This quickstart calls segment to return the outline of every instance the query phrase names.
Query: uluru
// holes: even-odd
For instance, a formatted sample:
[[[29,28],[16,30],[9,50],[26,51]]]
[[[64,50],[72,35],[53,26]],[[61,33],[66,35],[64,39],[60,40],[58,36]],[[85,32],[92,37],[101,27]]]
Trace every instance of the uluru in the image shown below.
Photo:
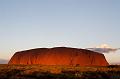
[[[103,54],[96,52],[91,51],[89,50],[76,48],[64,47],[56,47],[52,48],[39,48],[27,50],[17,52],[13,55],[8,64],[34,64],[49,65],[72,65],[75,66],[73,65],[77,66],[75,65],[84,66],[105,66],[109,65]]]

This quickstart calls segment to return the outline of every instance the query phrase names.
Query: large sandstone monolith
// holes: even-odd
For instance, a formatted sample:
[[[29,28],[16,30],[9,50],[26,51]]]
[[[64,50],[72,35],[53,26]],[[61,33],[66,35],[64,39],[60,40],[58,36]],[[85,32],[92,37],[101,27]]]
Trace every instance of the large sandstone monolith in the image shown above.
[[[106,60],[104,55],[100,53],[94,52],[89,50],[83,49],[74,48],[62,47],[57,47],[53,48],[40,48],[28,50],[17,52],[15,53],[11,59],[8,64],[34,64],[49,65],[73,65],[88,66],[107,66],[108,64],[108,62]]]

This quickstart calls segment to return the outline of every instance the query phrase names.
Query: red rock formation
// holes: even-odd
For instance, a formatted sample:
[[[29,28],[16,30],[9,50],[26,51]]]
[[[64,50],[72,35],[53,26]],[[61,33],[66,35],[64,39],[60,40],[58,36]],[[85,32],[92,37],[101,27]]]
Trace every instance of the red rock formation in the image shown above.
[[[34,64],[49,65],[73,65],[88,66],[104,66],[108,65],[108,63],[105,58],[104,55],[99,53],[88,50],[82,49],[73,48],[61,47],[56,47],[54,48],[40,48],[34,49],[18,52],[15,53],[9,62],[9,64]]]

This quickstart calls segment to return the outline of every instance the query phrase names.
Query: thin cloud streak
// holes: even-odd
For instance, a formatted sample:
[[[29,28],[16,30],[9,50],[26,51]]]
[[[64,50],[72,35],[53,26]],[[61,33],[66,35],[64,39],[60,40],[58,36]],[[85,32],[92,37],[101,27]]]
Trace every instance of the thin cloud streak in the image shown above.
[[[108,53],[115,52],[119,50],[120,50],[120,48],[113,48],[110,46],[106,44],[103,44],[94,48],[87,48],[85,49],[89,50],[101,53]]]
[[[120,50],[120,48],[87,48],[85,49],[89,50],[101,53],[106,53],[117,52],[115,51]]]

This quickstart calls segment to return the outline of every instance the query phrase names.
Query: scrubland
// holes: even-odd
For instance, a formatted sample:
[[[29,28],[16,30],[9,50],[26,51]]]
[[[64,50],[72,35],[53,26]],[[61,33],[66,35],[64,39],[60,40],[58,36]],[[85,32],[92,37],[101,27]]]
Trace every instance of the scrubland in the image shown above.
[[[103,67],[103,66],[86,67],[76,66],[63,66],[59,65],[57,66],[53,66],[37,65],[13,65],[1,64],[0,67],[0,79],[120,79],[120,66],[118,65],[112,65]]]

